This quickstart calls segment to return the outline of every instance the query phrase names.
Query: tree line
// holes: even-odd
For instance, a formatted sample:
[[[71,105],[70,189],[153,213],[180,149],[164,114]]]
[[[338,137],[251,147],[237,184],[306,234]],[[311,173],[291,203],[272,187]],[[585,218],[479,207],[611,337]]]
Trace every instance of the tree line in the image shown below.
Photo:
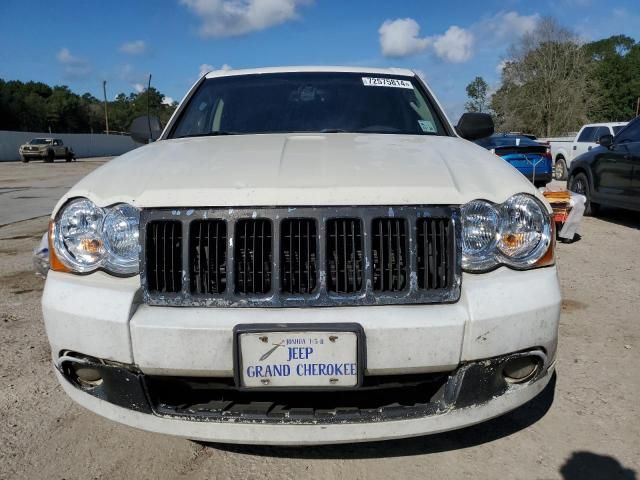
[[[546,18],[540,21],[535,31],[526,34],[510,48],[503,64],[500,84],[492,95],[489,86],[482,77],[476,77],[466,88],[469,100],[465,106],[467,111],[489,112],[493,115],[497,131],[519,131],[546,137],[565,134],[576,131],[585,123],[594,122],[628,121],[636,116],[638,99],[640,95],[640,44],[628,36],[618,35],[588,43],[581,42],[577,35],[557,23],[554,19]]]
[[[13,80],[7,81],[0,79],[0,130],[47,132],[50,128],[54,133],[101,133],[106,130],[105,119],[104,102],[88,93],[80,95],[73,92],[66,86],[50,86],[41,82],[25,82]],[[177,106],[175,102],[170,105],[164,103],[166,97],[152,86],[148,91],[127,94],[121,93],[112,101],[107,102],[108,112],[109,130],[113,132],[127,132],[131,122],[135,117],[147,114],[147,97],[149,97],[149,109],[152,115],[157,115],[164,126]]]

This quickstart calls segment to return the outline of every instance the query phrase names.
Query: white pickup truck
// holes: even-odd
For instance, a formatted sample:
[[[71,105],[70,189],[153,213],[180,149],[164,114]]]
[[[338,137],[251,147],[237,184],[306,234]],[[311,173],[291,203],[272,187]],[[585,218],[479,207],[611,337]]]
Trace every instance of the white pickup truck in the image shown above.
[[[628,123],[626,122],[613,122],[611,123],[599,123],[587,124],[583,126],[574,138],[568,137],[564,138],[548,139],[549,144],[554,164],[554,175],[557,180],[566,180],[568,170],[573,159],[598,145],[598,140],[601,136],[609,134],[614,135]]]

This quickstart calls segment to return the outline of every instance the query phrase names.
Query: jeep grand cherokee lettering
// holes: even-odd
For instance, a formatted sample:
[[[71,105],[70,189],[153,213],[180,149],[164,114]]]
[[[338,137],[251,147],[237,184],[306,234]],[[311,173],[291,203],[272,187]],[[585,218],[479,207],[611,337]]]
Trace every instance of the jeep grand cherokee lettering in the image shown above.
[[[494,126],[485,114],[465,114],[454,129],[428,87],[410,70],[321,67],[300,67],[211,72],[194,84],[157,141],[112,160],[80,181],[58,202],[50,222],[51,269],[43,296],[43,311],[56,373],[65,391],[79,404],[112,420],[143,429],[205,441],[292,445],[369,441],[413,436],[459,428],[498,416],[529,401],[545,388],[554,372],[560,304],[551,209],[534,187],[511,166],[470,141],[491,134]]]

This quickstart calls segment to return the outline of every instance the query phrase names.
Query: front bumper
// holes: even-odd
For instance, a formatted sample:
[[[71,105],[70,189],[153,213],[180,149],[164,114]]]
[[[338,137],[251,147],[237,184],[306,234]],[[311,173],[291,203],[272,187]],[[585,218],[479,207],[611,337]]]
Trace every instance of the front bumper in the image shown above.
[[[512,357],[507,356],[463,365],[445,377],[445,381],[437,384],[426,404],[412,403],[405,397],[398,403],[371,408],[335,407],[330,410],[309,408],[309,398],[318,398],[319,392],[309,392],[305,407],[292,405],[296,400],[287,399],[284,405],[272,402],[252,401],[246,392],[235,392],[241,403],[229,400],[235,396],[233,390],[224,390],[219,398],[209,399],[206,403],[166,405],[156,392],[154,379],[126,366],[105,364],[100,362],[85,364],[96,367],[102,372],[103,380],[100,386],[84,386],[73,380],[73,371],[69,362],[62,360],[56,372],[59,380],[68,395],[84,407],[114,421],[145,430],[184,437],[195,440],[231,443],[274,445],[306,445],[387,440],[441,432],[469,426],[488,420],[512,410],[534,398],[547,386],[554,372],[554,363],[538,370],[534,377],[521,384],[510,384],[504,380],[502,369],[505,360]],[[334,399],[334,406],[350,395],[342,392],[339,396],[329,393]],[[429,391],[427,384],[422,384],[421,389]],[[376,393],[365,393],[371,400]],[[175,385],[185,380],[170,380]],[[215,396],[215,391],[204,395]],[[382,393],[382,402],[388,401]],[[541,359],[546,356],[537,351]]]
[[[33,151],[35,152],[29,151],[21,151],[20,154],[23,158],[34,159],[38,159],[45,158],[47,154],[46,152],[41,152]]]
[[[449,403],[439,411],[407,419],[390,419],[341,424],[303,425],[192,421],[187,418],[169,418],[159,413],[145,413],[118,406],[80,390],[61,377],[62,384],[72,398],[97,413],[133,426],[203,440],[226,442],[292,444],[346,442],[397,438],[452,429],[482,421],[506,412],[533,398],[548,382],[556,352],[561,299],[556,267],[520,272],[504,268],[480,275],[463,274],[460,301],[451,304],[293,308],[234,308],[154,307],[142,304],[139,278],[115,278],[100,272],[84,276],[49,272],[43,297],[43,312],[54,361],[57,366],[61,353],[71,351],[123,365],[142,376],[232,379],[233,375],[233,327],[244,324],[303,323],[359,323],[365,332],[367,357],[364,374],[369,377],[443,374],[450,377],[465,366],[517,352],[537,349],[545,354],[540,377],[526,384],[514,385],[482,402],[479,396],[472,407]]]

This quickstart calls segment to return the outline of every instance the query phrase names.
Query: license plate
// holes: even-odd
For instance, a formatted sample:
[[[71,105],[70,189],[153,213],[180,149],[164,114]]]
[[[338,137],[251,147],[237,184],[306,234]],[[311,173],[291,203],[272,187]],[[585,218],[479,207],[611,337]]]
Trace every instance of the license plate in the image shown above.
[[[313,388],[324,387],[329,388],[354,387],[358,385],[360,376],[359,359],[359,334],[355,331],[328,330],[298,331],[294,330],[238,332],[237,340],[238,358],[237,367],[239,371],[237,377],[242,387],[249,388],[277,388],[281,387],[296,388]]]

